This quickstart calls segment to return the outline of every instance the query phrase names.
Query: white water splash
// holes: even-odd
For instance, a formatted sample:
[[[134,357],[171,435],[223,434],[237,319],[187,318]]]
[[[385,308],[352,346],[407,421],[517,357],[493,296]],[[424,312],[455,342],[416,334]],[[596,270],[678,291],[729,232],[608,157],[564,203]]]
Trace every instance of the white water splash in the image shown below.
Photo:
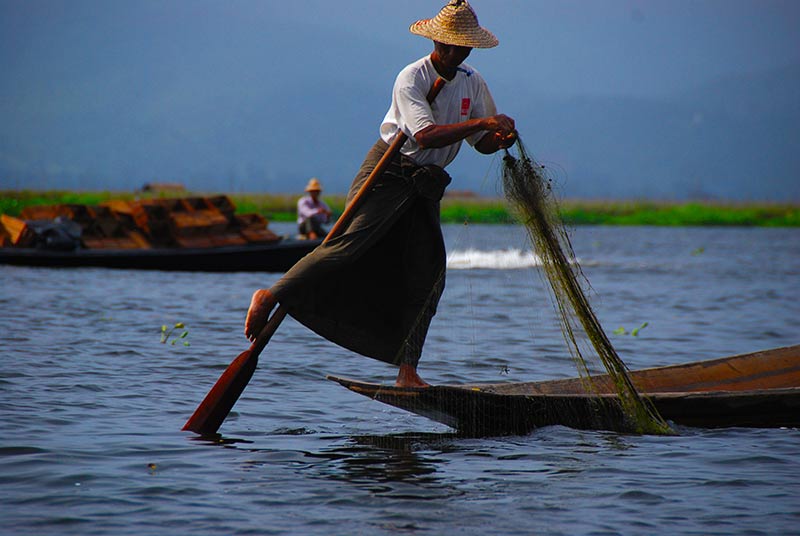
[[[475,249],[453,251],[448,255],[447,264],[447,269],[460,269],[464,270],[475,269],[520,269],[541,266],[541,260],[531,251],[525,251],[518,249],[484,251]]]

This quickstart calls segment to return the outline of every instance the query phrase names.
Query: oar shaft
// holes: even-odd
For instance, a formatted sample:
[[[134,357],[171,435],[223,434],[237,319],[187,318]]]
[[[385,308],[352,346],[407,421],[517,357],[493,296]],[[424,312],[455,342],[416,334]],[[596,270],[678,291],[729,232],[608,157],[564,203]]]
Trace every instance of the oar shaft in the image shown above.
[[[234,360],[215,384],[182,429],[206,435],[215,433],[226,417],[248,383],[256,367],[259,356],[287,314],[285,306],[279,306],[269,319],[249,348]],[[381,175],[407,139],[406,135],[401,131],[355,195],[324,240],[326,242],[341,233],[376,180]],[[433,101],[445,83],[443,79],[438,78],[431,88],[427,97],[429,103]]]

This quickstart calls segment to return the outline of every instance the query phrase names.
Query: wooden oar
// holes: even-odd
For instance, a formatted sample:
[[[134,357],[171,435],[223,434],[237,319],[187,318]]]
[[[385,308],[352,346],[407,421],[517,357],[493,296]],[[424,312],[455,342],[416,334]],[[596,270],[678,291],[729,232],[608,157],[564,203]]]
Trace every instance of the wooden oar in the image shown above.
[[[215,434],[238,399],[254,373],[260,354],[287,314],[286,308],[279,306],[250,347],[239,355],[227,368],[185,424],[182,429],[204,435]],[[323,243],[338,235],[342,231],[353,215],[376,180],[381,176],[407,139],[406,135],[401,130],[325,238]],[[442,77],[436,79],[427,96],[427,101],[431,104],[446,82]]]

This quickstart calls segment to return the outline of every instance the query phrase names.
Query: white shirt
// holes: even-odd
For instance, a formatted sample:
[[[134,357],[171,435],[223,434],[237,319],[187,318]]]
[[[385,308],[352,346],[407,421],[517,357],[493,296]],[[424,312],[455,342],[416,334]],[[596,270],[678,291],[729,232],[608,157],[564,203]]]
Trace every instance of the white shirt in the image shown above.
[[[394,85],[391,105],[380,127],[380,133],[383,140],[390,145],[398,131],[398,126],[409,138],[400,151],[410,157],[419,165],[435,164],[444,168],[456,157],[461,145],[461,141],[441,148],[420,149],[414,138],[415,134],[431,124],[453,124],[471,119],[496,115],[496,107],[487,85],[481,75],[466,63],[460,65],[454,78],[446,83],[432,104],[428,105],[426,97],[435,80],[439,77],[429,55],[407,66],[398,75]],[[473,146],[487,133],[483,130],[465,139]]]

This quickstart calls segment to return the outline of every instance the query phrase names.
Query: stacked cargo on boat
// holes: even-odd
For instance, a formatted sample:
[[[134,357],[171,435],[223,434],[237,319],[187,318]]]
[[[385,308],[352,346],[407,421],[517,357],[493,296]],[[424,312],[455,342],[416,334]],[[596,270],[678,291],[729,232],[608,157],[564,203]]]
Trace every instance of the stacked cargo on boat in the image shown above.
[[[206,197],[160,198],[133,200],[110,200],[99,205],[65,204],[26,207],[18,218],[2,214],[0,218],[0,242],[3,247],[38,248],[70,250],[79,248],[94,249],[191,248],[210,248],[224,246],[239,246],[277,242],[281,238],[268,228],[268,222],[259,214],[235,214],[235,205],[226,195]]]

